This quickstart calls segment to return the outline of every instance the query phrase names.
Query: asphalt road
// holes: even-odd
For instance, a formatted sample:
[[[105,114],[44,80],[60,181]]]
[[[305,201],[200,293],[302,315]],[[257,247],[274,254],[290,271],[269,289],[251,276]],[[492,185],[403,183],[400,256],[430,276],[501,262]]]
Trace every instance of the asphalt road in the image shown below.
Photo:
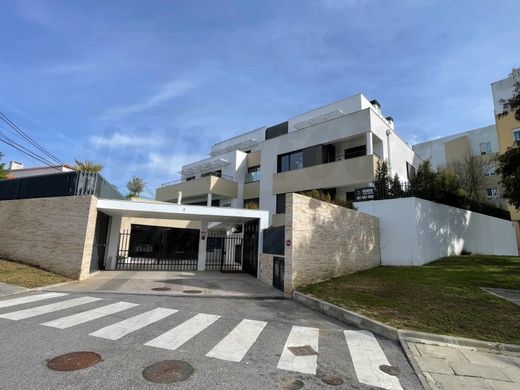
[[[356,349],[354,344],[347,344],[344,330],[353,329],[289,300],[181,297],[123,294],[91,293],[70,293],[64,296],[2,308],[2,301],[42,293],[24,293],[0,298],[0,389],[127,389],[294,389],[300,380],[305,389],[331,388],[362,389],[378,388],[360,383],[356,370],[367,371],[362,359],[368,351]],[[288,339],[294,330],[293,326],[319,329],[319,345],[316,374],[309,374],[278,368]],[[267,323],[238,362],[206,356],[244,319]],[[157,384],[146,381],[142,375],[144,369],[156,361],[181,359],[192,365],[195,371],[186,381],[169,384]],[[116,340],[109,340],[88,334],[157,308],[173,309],[178,311],[139,329]],[[377,342],[389,364],[399,370],[397,378],[402,389],[421,389],[420,384],[398,344],[390,340],[376,336]],[[58,372],[47,369],[47,361],[59,355],[75,351],[91,351],[99,353],[103,360],[95,366],[73,372]],[[182,335],[188,340],[173,350],[145,344],[202,313],[213,315],[214,321],[197,333],[197,322],[184,326]],[[87,296],[102,299],[66,309],[17,320],[5,314]],[[93,312],[57,323],[52,321],[118,302],[129,302],[137,305],[109,315]],[[341,378],[344,383],[338,386],[328,385],[322,381],[327,377]],[[227,339],[220,344],[224,349],[233,347]],[[368,348],[370,357],[376,356],[378,351]],[[40,325],[50,321],[54,326]],[[82,322],[89,316],[93,318],[87,322]]]

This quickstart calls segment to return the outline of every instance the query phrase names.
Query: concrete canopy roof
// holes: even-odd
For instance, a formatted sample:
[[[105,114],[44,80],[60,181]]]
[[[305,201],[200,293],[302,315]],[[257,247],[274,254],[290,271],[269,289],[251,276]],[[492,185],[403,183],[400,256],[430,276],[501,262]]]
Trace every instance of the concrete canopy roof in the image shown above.
[[[219,207],[214,207],[172,204],[161,202],[143,202],[124,200],[118,200],[98,199],[97,204],[97,209],[102,212],[108,215],[113,216],[162,219],[185,220],[216,222],[226,222],[241,223],[253,220],[258,219],[260,223],[260,229],[265,229],[269,227],[269,215],[268,211],[260,210],[242,209]]]

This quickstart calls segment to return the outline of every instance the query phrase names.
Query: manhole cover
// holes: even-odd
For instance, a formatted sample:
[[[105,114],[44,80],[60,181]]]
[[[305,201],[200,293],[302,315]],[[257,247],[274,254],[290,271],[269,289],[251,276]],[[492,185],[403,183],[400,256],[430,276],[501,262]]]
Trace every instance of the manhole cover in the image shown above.
[[[101,361],[101,357],[99,354],[92,352],[73,352],[62,355],[56,357],[48,361],[47,366],[51,369],[57,371],[73,371],[83,369],[94,365]]]
[[[284,378],[282,381],[282,385],[281,389],[284,390],[296,390],[300,389],[304,387],[304,383],[303,382],[299,380],[293,379]]]
[[[292,354],[296,356],[308,356],[317,355],[317,353],[310,345],[306,345],[304,346],[296,346],[288,347]]]
[[[190,294],[199,294],[203,292],[200,290],[184,290],[183,293]]]
[[[158,287],[156,288],[152,288],[153,291],[169,291],[172,289],[168,287]]]
[[[154,383],[172,383],[187,380],[193,373],[193,367],[186,362],[178,360],[169,360],[155,363],[145,368],[143,372],[143,377],[147,380]]]
[[[398,368],[392,366],[386,365],[381,365],[379,368],[380,370],[389,375],[394,376],[398,376],[400,372]]]
[[[344,383],[343,379],[340,378],[335,376],[326,376],[322,378],[322,380],[323,382],[328,385],[337,386],[341,385]]]

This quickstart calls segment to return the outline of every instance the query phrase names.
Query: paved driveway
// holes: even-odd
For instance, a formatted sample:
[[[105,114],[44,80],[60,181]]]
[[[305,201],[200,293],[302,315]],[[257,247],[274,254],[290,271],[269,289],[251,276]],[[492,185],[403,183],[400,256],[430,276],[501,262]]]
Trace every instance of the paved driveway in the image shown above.
[[[112,293],[45,292],[23,293],[0,299],[0,376],[2,389],[175,389],[299,389],[317,389],[336,388],[366,390],[378,388],[391,389],[421,389],[420,385],[399,345],[392,341],[335,321],[289,300],[272,299],[218,298]],[[168,385],[150,383],[143,378],[142,371],[155,362],[172,359],[182,360],[193,366],[194,372],[186,381]],[[100,354],[103,360],[92,367],[73,372],[58,372],[47,369],[47,360],[73,351],[92,351]],[[397,376],[388,375],[380,369],[383,364],[397,368]],[[336,387],[324,382],[339,379],[343,383]],[[75,288],[85,284],[70,285]]]
[[[245,273],[225,273],[208,271],[204,272],[146,271],[102,271],[81,282],[67,285],[54,290],[59,291],[92,292],[146,294],[184,296],[227,297],[246,298],[283,298],[282,292]]]

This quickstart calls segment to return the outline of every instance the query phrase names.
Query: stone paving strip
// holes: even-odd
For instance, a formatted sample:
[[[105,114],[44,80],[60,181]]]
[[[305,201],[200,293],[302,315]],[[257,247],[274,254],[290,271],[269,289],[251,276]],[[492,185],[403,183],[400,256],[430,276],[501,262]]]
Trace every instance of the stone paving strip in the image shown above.
[[[520,354],[505,352],[487,352],[476,348],[442,343],[437,343],[426,340],[420,340],[416,342],[408,341],[407,343],[413,356],[422,372],[433,389],[450,390],[468,389],[477,390],[483,389],[488,390],[520,390]]]

